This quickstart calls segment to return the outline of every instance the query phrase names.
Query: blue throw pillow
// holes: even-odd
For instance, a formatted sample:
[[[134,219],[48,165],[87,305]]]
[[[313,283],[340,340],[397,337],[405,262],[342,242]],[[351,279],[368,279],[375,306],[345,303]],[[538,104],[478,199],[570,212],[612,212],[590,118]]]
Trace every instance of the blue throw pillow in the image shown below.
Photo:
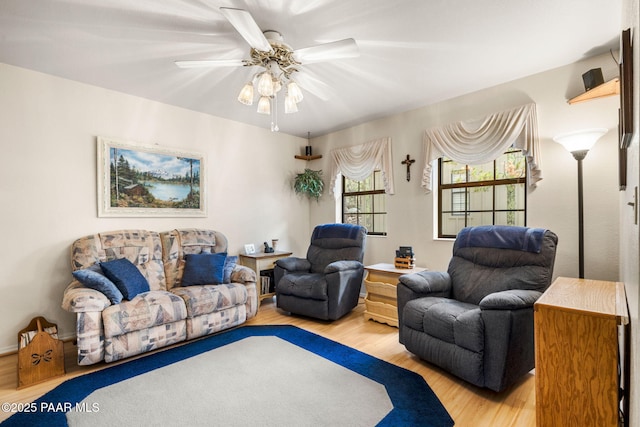
[[[75,271],[72,274],[81,284],[87,287],[98,291],[104,294],[109,299],[112,304],[118,304],[122,301],[123,297],[122,293],[118,289],[115,284],[104,275],[100,265],[96,264],[88,268]]]
[[[215,284],[221,284],[224,280],[224,269],[225,261],[227,257],[227,253],[203,253],[201,254],[190,254],[185,256],[185,265],[181,285],[185,286]]]
[[[227,284],[231,283],[231,274],[235,268],[237,264],[238,258],[238,256],[227,256],[225,261],[224,268],[224,272],[223,283]]]
[[[135,265],[125,258],[121,258],[106,262],[99,263],[105,274],[116,286],[120,291],[125,299],[130,300],[139,294],[150,290],[149,283]]]

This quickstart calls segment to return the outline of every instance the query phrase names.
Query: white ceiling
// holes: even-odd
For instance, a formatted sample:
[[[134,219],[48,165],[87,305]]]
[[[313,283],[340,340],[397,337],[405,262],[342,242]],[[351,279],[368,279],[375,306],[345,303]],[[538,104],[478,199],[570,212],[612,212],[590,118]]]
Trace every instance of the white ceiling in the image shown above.
[[[247,68],[179,69],[173,60],[248,58],[249,46],[221,14],[220,6],[249,10],[262,30],[278,30],[293,49],[354,37],[360,48],[360,57],[305,65],[297,77],[305,95],[297,113],[285,115],[280,104],[279,132],[305,137],[309,131],[312,137],[432,103],[575,62],[583,58],[618,48],[622,0],[211,0],[0,0],[0,62],[15,65],[269,129],[271,119],[236,101],[239,90],[255,71]]]

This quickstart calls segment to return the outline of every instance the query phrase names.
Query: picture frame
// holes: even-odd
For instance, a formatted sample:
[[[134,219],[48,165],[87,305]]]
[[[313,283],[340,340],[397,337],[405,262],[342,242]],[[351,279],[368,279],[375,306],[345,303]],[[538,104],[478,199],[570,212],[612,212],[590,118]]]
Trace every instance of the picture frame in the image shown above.
[[[626,149],[631,142],[633,131],[633,52],[631,44],[631,29],[627,29],[622,32],[620,42],[619,72],[620,74],[620,96],[619,141],[621,149]]]
[[[623,146],[622,141],[622,127],[620,126],[618,127],[619,139],[620,143],[618,146],[618,157],[619,165],[618,163],[619,179],[619,191],[625,191],[627,186],[627,147]],[[618,111],[620,122],[622,119],[622,113],[620,108]]]
[[[249,255],[257,253],[256,252],[256,250],[254,244],[244,244],[245,254]]]
[[[203,154],[164,147],[102,137],[97,137],[97,183],[98,217],[207,217],[205,178],[205,160]]]

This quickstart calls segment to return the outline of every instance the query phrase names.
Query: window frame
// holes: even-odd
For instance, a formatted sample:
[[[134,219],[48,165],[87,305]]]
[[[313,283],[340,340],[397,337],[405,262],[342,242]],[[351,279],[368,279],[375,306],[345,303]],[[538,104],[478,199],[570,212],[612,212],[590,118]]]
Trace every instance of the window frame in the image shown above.
[[[492,224],[495,224],[496,218],[496,213],[505,212],[524,212],[524,226],[526,226],[527,220],[527,215],[528,191],[526,186],[527,180],[528,169],[525,156],[524,161],[524,175],[516,178],[508,178],[496,179],[498,158],[493,160],[493,179],[481,181],[470,181],[469,172],[469,165],[465,165],[455,162],[463,166],[466,171],[466,177],[465,182],[453,182],[449,184],[443,184],[443,162],[448,160],[441,158],[438,159],[437,177],[438,181],[438,209],[436,217],[437,225],[437,237],[445,239],[450,238],[455,238],[457,235],[444,234],[442,217],[445,212],[455,216],[463,216],[465,223],[464,227],[468,225],[468,219],[472,213],[491,213],[492,217]],[[511,184],[524,184],[524,207],[521,209],[496,209],[496,187]],[[492,187],[494,190],[492,196],[492,210],[473,210],[469,209],[470,199],[470,189],[484,187]],[[466,197],[461,197],[464,201],[464,211],[459,211],[454,209],[454,203],[453,190],[464,190]],[[451,209],[443,211],[443,191],[452,190]],[[509,149],[502,155],[522,151],[516,149]]]
[[[341,197],[341,222],[345,224],[345,199],[348,197],[355,197],[357,202],[360,196],[364,196],[387,195],[384,186],[380,189],[368,190],[352,192],[346,192],[346,178],[343,174],[341,177],[342,188]],[[360,219],[361,215],[371,215],[374,223],[377,216],[384,215],[386,220],[388,212],[387,211],[381,212],[375,210],[375,204],[372,204],[372,211],[364,213],[356,213],[355,215],[357,219],[357,224],[360,225]],[[386,224],[385,220],[385,230],[382,232],[378,232],[367,229],[367,235],[378,236],[387,236]],[[382,182],[382,170],[374,170],[370,176],[377,173],[380,174],[379,178],[379,182]],[[378,179],[374,176],[374,186]],[[360,187],[360,181],[350,180],[358,183]],[[386,206],[386,198],[385,200],[385,208]]]

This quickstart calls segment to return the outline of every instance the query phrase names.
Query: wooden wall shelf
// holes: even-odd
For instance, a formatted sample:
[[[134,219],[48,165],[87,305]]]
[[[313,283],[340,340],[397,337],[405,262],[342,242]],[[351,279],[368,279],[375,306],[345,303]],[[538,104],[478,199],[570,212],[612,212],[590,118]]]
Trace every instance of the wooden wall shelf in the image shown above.
[[[297,159],[305,160],[307,161],[314,160],[322,158],[322,155],[313,155],[309,156],[305,155],[295,155],[294,157]]]
[[[620,93],[620,82],[619,78],[615,78],[598,86],[584,93],[573,98],[568,101],[569,104],[573,104],[602,97],[612,96]]]

